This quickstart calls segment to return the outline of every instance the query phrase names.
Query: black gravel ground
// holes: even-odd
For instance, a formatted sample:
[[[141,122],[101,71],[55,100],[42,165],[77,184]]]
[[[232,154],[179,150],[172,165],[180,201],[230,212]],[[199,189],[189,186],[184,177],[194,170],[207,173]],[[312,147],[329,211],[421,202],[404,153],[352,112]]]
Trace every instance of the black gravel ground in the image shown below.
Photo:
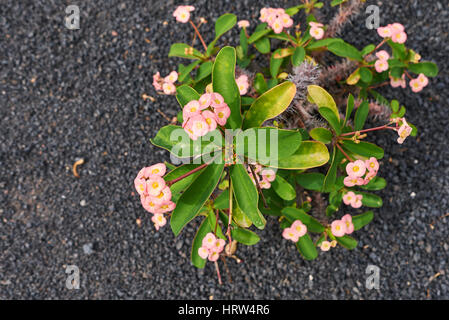
[[[351,252],[339,248],[323,254],[313,263],[302,260],[294,247],[281,239],[277,222],[270,218],[259,245],[241,248],[239,255],[246,261],[241,264],[229,263],[234,282],[218,286],[213,265],[209,263],[203,271],[190,266],[189,253],[197,222],[192,224],[176,240],[167,226],[157,233],[134,193],[132,182],[140,167],[168,159],[167,153],[152,146],[148,140],[167,121],[155,110],[159,109],[174,117],[178,108],[175,98],[157,95],[151,86],[152,76],[158,69],[164,75],[175,68],[177,61],[167,58],[170,42],[191,42],[189,25],[175,23],[171,14],[180,1],[157,1],[117,0],[77,1],[81,11],[80,30],[72,31],[63,27],[64,9],[71,1],[1,0],[0,5],[0,204],[0,299],[189,299],[262,299],[448,299],[449,217],[443,217],[449,210],[449,156],[447,139],[449,115],[447,109],[449,76],[447,72],[447,24],[449,13],[447,0],[367,2],[380,4],[381,24],[397,21],[405,24],[409,37],[407,43],[424,57],[439,63],[440,73],[421,94],[414,94],[409,90],[385,90],[385,96],[397,98],[408,107],[407,118],[420,129],[418,139],[408,139],[404,145],[396,144],[394,135],[388,132],[375,135],[374,141],[385,147],[385,156],[380,173],[390,183],[382,195],[385,201],[384,208],[375,211],[375,220],[357,235],[359,247]],[[210,22],[200,30],[212,36],[214,20],[225,11],[237,13],[240,19],[249,19],[254,25],[259,9],[264,6],[292,6],[296,1],[203,1],[189,2],[197,7],[193,17],[205,16]],[[379,40],[375,32],[364,27],[364,13],[344,29],[343,37],[360,46]],[[81,271],[81,289],[72,291],[65,287],[65,265],[77,265]],[[366,269],[371,263],[380,267],[380,290],[365,289]],[[85,159],[78,180],[72,175],[71,166],[79,158]],[[154,102],[142,98],[143,93],[155,97]]]

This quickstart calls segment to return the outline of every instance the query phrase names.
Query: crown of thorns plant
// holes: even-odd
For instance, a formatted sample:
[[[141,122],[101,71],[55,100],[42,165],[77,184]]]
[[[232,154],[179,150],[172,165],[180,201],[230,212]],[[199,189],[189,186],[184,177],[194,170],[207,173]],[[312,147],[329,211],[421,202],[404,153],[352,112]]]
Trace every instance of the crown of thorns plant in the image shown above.
[[[213,261],[221,284],[218,260],[232,258],[238,262],[237,243],[254,246],[260,239],[254,229],[264,229],[267,216],[274,216],[279,222],[282,238],[294,242],[302,258],[309,260],[317,258],[319,249],[326,251],[337,246],[352,250],[358,243],[351,235],[373,220],[373,211],[357,212],[361,207],[376,208],[382,207],[382,199],[372,192],[385,188],[386,182],[379,174],[384,149],[366,140],[373,131],[387,130],[397,134],[397,143],[402,144],[408,136],[415,136],[418,130],[404,118],[406,110],[397,100],[389,101],[378,92],[379,88],[388,85],[394,88],[409,88],[416,93],[428,85],[428,77],[435,77],[439,70],[434,63],[421,61],[421,56],[405,45],[407,34],[403,25],[396,22],[377,28],[378,45],[370,44],[360,50],[337,36],[348,21],[358,13],[364,2],[356,0],[333,0],[331,6],[338,6],[338,12],[328,25],[321,22],[319,10],[324,4],[313,0],[291,8],[261,8],[259,23],[251,34],[248,20],[237,21],[236,15],[227,13],[216,19],[214,40],[207,46],[199,30],[206,21],[202,17],[197,25],[191,18],[194,6],[179,6],[172,14],[179,23],[188,23],[194,28],[193,44],[174,43],[168,55],[192,60],[188,65],[180,64],[177,70],[163,78],[158,71],[153,77],[153,87],[162,94],[175,95],[181,107],[175,123],[163,127],[151,141],[154,145],[170,151],[173,162],[182,164],[159,163],[140,169],[134,183],[144,209],[153,215],[151,219],[158,231],[169,219],[172,231],[176,237],[187,224],[197,217],[202,220],[192,244],[191,259],[193,266],[203,268],[207,261]],[[240,29],[239,46],[220,48],[217,43],[221,36],[237,25]],[[269,68],[257,66],[256,58],[259,53],[269,58]],[[376,127],[364,128],[368,117],[383,124]],[[300,12],[305,14],[305,22],[295,24]],[[202,51],[193,47],[196,38],[200,40]]]

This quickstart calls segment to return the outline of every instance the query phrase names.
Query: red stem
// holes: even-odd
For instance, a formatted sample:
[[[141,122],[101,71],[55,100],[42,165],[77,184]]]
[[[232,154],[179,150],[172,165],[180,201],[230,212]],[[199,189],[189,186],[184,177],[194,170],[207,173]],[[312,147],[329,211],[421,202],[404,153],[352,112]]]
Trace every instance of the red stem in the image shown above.
[[[335,144],[336,146],[343,154],[347,159],[348,161],[352,162],[355,160],[352,160],[349,156],[341,147],[338,143],[338,142]]]
[[[194,23],[190,20],[189,21],[190,23],[194,29],[196,34],[198,35],[198,37],[200,40],[205,50],[207,51],[207,47],[200,33],[199,32],[199,31]]]
[[[208,163],[204,163],[198,167],[180,176],[179,177],[169,181],[166,181],[166,185],[169,186],[170,186],[179,181],[202,169],[209,165]]]
[[[362,133],[374,131],[385,129],[390,129],[395,130],[397,129],[387,126],[389,125],[385,125],[383,126],[372,128],[366,129],[358,131],[357,132]],[[354,135],[356,132],[348,132],[350,133],[345,133],[340,135],[341,137],[345,136]]]

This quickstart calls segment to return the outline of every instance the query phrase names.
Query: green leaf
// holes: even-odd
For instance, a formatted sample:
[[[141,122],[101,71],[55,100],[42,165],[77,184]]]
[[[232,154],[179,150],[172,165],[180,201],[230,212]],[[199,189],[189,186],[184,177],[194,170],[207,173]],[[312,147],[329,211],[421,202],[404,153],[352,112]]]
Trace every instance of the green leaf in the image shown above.
[[[197,82],[202,80],[209,76],[212,72],[213,64],[211,61],[207,61],[200,65],[200,66],[197,72],[195,80]]]
[[[255,100],[246,114],[243,124],[244,129],[261,126],[264,122],[277,116],[286,110],[296,94],[296,87],[292,82],[286,81],[267,91]]]
[[[234,48],[227,46],[220,50],[216,58],[212,72],[213,91],[221,94],[231,110],[231,114],[227,121],[226,127],[234,129],[240,128],[242,122],[241,109],[241,102],[239,90],[235,80],[235,75],[236,53]]]
[[[354,108],[354,98],[352,94],[349,94],[349,97],[348,97],[346,110],[345,117],[343,125],[343,127],[347,125],[346,124],[351,115],[352,112]]]
[[[438,69],[437,65],[431,62],[422,62],[420,63],[411,63],[408,65],[408,69],[413,72],[417,74],[423,73],[425,75],[430,77],[434,77],[437,76],[439,70]]]
[[[320,107],[318,110],[322,117],[326,119],[330,125],[337,135],[338,135],[342,132],[341,131],[339,120],[335,115],[335,114],[330,108],[324,107]]]
[[[255,100],[254,98],[245,96],[242,96],[241,98],[241,102],[242,106],[250,106]]]
[[[366,46],[361,50],[361,51],[362,56],[364,56],[371,52],[373,52],[375,48],[375,46],[376,45],[370,44]]]
[[[392,48],[394,58],[402,60],[405,60],[407,55],[406,49],[404,44],[394,43],[391,39],[387,41],[388,45]]]
[[[192,47],[186,44],[182,43],[175,43],[171,46],[168,57],[179,57],[191,59],[198,59],[203,57],[203,55],[199,51]],[[188,51],[192,52],[193,49],[193,54],[189,54],[187,53]]]
[[[342,39],[334,38],[327,38],[319,40],[310,43],[306,48],[309,50],[312,50],[324,47],[326,47],[331,44],[335,42],[340,42],[344,41]]]
[[[354,153],[364,157],[374,157],[377,159],[382,159],[384,155],[384,153],[383,149],[374,144],[367,142],[362,141],[358,144],[352,141],[348,140],[344,140],[343,143],[344,148]]]
[[[298,66],[304,61],[306,54],[304,47],[298,46],[295,50],[293,54],[291,59],[292,61],[292,65],[294,66]]]
[[[335,102],[332,96],[324,89],[319,86],[315,85],[310,85],[307,87],[308,93],[314,104],[316,104],[319,108],[324,107],[326,107],[332,110],[338,120],[339,120],[339,112]]]
[[[224,169],[224,162],[220,164],[211,164],[207,166],[180,197],[172,214],[170,222],[171,228],[176,237],[181,231],[198,213],[210,196],[216,187]]]
[[[285,13],[291,16],[292,16],[298,13],[300,9],[304,8],[304,4],[300,4],[302,5],[299,5],[285,9]]]
[[[223,233],[223,232],[219,224],[217,225],[216,226],[217,218],[217,217],[215,213],[211,210],[209,210],[208,219],[211,230],[214,232],[216,231],[216,236],[224,240],[228,240],[227,239]]]
[[[191,260],[193,265],[198,268],[204,268],[206,263],[206,259],[202,259],[198,254],[198,250],[202,245],[202,241],[203,239],[207,234],[208,233],[212,231],[208,222],[208,218],[206,217],[201,224],[194,238],[192,246],[191,255]]]
[[[262,94],[268,90],[267,84],[264,78],[264,77],[261,73],[257,73],[255,76],[254,81],[254,87],[257,93]]]
[[[363,81],[368,84],[372,81],[373,77],[373,75],[369,68],[363,67],[361,69],[360,67],[359,73],[361,77],[362,81]]]
[[[237,16],[233,14],[228,13],[224,14],[218,18],[215,24],[215,36],[216,40],[218,38],[231,29],[232,29],[237,22]]]
[[[357,241],[353,238],[347,235],[346,235],[342,237],[335,237],[337,241],[339,244],[347,249],[351,250],[357,247]]]
[[[282,169],[291,169],[295,170],[312,168],[321,166],[325,164],[329,161],[329,153],[327,147],[323,143],[314,141],[303,141],[299,148],[290,156],[285,158],[279,159],[279,162],[277,166],[273,166]]]
[[[313,129],[309,132],[310,135],[314,140],[322,142],[326,144],[328,144],[332,142],[333,136],[332,132],[325,128],[318,127]]]
[[[249,44],[255,43],[258,40],[260,39],[267,34],[271,32],[271,29],[264,29],[262,30],[254,32],[249,38],[248,41]]]
[[[245,56],[247,56],[248,52],[248,37],[247,39],[246,34],[244,28],[242,28],[240,32],[240,45],[242,49],[244,57]]]
[[[355,115],[354,122],[354,130],[357,131],[362,130],[369,112],[369,105],[368,101],[363,101],[361,105],[357,108]]]
[[[316,233],[320,233],[324,232],[325,228],[320,222],[311,216],[307,214],[301,209],[294,208],[290,207],[287,207],[282,210],[282,214],[288,219],[292,222],[296,220],[300,220],[303,224],[307,226],[308,231]]]
[[[300,238],[296,244],[298,250],[303,257],[307,260],[311,260],[315,259],[318,255],[317,249],[316,248],[312,240],[308,234],[307,234]]]
[[[383,203],[382,198],[374,194],[363,192],[361,192],[357,191],[356,194],[360,194],[363,196],[362,200],[362,204],[367,207],[375,208],[379,208],[382,207]]]
[[[267,54],[270,52],[271,48],[271,44],[269,39],[265,37],[258,40],[254,43],[254,45],[259,52],[263,54]]]
[[[325,176],[321,173],[312,172],[310,173],[303,173],[299,175],[296,176],[296,182],[304,188],[310,190],[317,191],[321,191],[324,183]]]
[[[219,131],[215,130],[207,134],[200,139],[195,141],[191,139],[182,127],[173,125],[168,125],[161,128],[153,139],[150,139],[151,143],[157,146],[167,150],[179,158],[187,158],[210,153],[223,148],[224,144],[223,138]]]
[[[182,85],[177,88],[177,91],[176,98],[181,106],[182,107],[183,107],[189,102],[193,100],[198,100],[200,97],[199,93],[194,89],[187,85]]]
[[[342,160],[343,156],[339,150],[335,147],[333,149],[333,154],[331,164],[325,178],[322,191],[324,192],[328,192],[332,191],[332,189],[335,183],[337,175],[337,171],[338,167]]]
[[[333,7],[341,4],[347,1],[348,0],[334,0],[331,2],[331,6]]]
[[[357,215],[352,217],[352,222],[354,226],[354,230],[356,231],[360,229],[371,222],[373,219],[374,215],[372,211],[368,211],[364,213],[359,215]]]
[[[252,224],[251,220],[247,217],[245,213],[241,210],[235,201],[234,200],[233,207],[233,219],[238,226],[245,228],[249,228]]]
[[[202,171],[201,169],[200,171],[196,172],[185,178],[171,185],[170,188],[172,195],[172,201],[176,202],[180,198],[181,192],[185,190],[196,178]],[[169,181],[177,178],[184,174],[185,174],[196,168],[200,166],[199,164],[186,164],[178,167],[174,169],[165,175],[164,178],[165,181]]]
[[[257,228],[262,229],[265,227],[266,221],[258,209],[258,193],[254,184],[250,178],[246,170],[242,164],[236,164],[231,167],[231,171],[230,175],[234,192],[234,195],[238,205],[240,208],[253,223]]]
[[[238,227],[231,230],[231,234],[232,238],[233,239],[245,245],[253,245],[259,242],[260,241],[260,237],[258,235],[251,231],[243,228]]]
[[[192,70],[202,61],[198,60],[195,61],[187,66],[183,66],[181,63],[179,67],[179,72],[178,81],[180,82],[184,82],[184,81],[189,75]]]
[[[280,68],[282,64],[283,60],[282,58],[275,58],[275,54],[280,52],[281,49],[277,49],[271,56],[270,61],[270,73],[273,78],[276,78],[278,74]]]
[[[249,158],[263,164],[267,164],[292,155],[299,147],[302,141],[302,135],[297,131],[280,129],[268,127],[262,128],[251,128],[244,131],[240,131],[236,136],[236,154],[239,156],[244,155]]]
[[[214,208],[217,209],[223,210],[224,209],[229,209],[229,189],[225,189],[220,195],[215,198],[214,203]]]
[[[386,186],[386,180],[383,178],[375,176],[368,184],[361,186],[359,186],[363,189],[372,191],[376,191],[384,189]]]
[[[290,201],[296,198],[296,192],[293,186],[289,183],[283,178],[279,175],[276,175],[276,176],[275,180],[271,182],[271,186],[274,190],[281,198],[285,200]]]
[[[343,41],[337,41],[339,42],[335,42],[331,43],[328,47],[329,48],[327,49],[336,55],[341,57],[345,57],[350,59],[359,61],[363,61],[363,58],[359,50],[357,49],[353,46]]]

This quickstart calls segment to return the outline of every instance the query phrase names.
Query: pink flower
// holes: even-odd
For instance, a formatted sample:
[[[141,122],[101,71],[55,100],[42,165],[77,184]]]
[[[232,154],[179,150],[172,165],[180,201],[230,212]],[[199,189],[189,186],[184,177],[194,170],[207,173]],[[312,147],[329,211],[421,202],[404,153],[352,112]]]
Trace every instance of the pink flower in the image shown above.
[[[196,100],[192,100],[184,106],[183,111],[183,119],[185,123],[186,123],[188,119],[192,117],[200,114],[200,103]]]
[[[316,27],[312,27],[309,32],[312,37],[317,40],[322,39],[324,35],[324,30],[322,28]]]
[[[331,247],[336,247],[337,243],[337,241],[336,240],[332,240],[330,243]]]
[[[240,20],[238,23],[238,27],[241,28],[245,28],[249,27],[250,24],[248,20]]]
[[[293,25],[293,21],[290,17],[289,15],[284,13],[284,14],[281,15],[280,18],[283,28],[288,28],[292,26]]]
[[[405,73],[404,75],[403,73],[402,78],[395,78],[391,76],[390,77],[390,85],[394,88],[401,86],[403,88],[407,87],[406,86]]]
[[[176,204],[170,200],[165,203],[161,205],[160,206],[160,207],[156,209],[156,212],[159,213],[165,213],[173,211],[176,207]]]
[[[355,198],[351,204],[352,207],[355,208],[360,208],[362,205],[362,201],[361,201],[363,197],[362,195],[355,195]]]
[[[347,214],[342,217],[341,221],[345,223],[346,230],[346,234],[351,234],[354,230],[354,226],[352,222],[352,216],[349,214]]]
[[[392,38],[391,38],[393,42],[402,44],[406,42],[407,38],[407,34],[404,32],[401,32],[393,34]]]
[[[304,236],[307,232],[307,227],[299,220],[297,220],[293,222],[290,228],[291,230],[297,234],[298,238]]]
[[[412,91],[416,93],[419,92],[423,89],[423,87],[420,82],[418,78],[412,80],[409,82],[410,88],[411,86]]]
[[[199,100],[199,106],[200,110],[206,109],[207,108],[211,105],[212,99],[212,94],[208,93],[206,93],[202,95]]]
[[[218,93],[215,92],[211,94],[211,106],[214,108],[219,108],[223,107],[224,101],[224,99],[222,95]]]
[[[206,110],[201,113],[201,114],[205,121],[208,125],[209,129],[209,131],[212,131],[216,129],[217,125],[217,119],[215,113],[211,112],[213,111]]]
[[[165,175],[166,171],[166,167],[164,163],[157,163],[159,164],[155,164],[147,168],[148,172],[152,175],[161,176],[161,177]]]
[[[299,239],[299,235],[295,231],[290,228],[285,228],[282,234],[282,235],[285,239],[290,240],[294,242],[297,242]]]
[[[322,241],[320,247],[321,250],[324,251],[329,251],[331,247],[331,243],[330,242],[325,240],[326,241]]]
[[[271,169],[263,169],[261,172],[262,178],[270,182],[274,181],[276,177],[275,171]]]
[[[346,205],[350,205],[354,200],[356,197],[355,193],[351,191],[347,192],[343,197],[343,201]]]
[[[419,83],[420,83],[422,87],[423,87],[427,86],[429,81],[428,79],[425,75],[421,73],[420,75],[419,73],[418,79],[417,77]]]
[[[213,233],[210,232],[203,238],[202,243],[202,247],[209,249],[212,249],[214,246],[217,239]]]
[[[191,129],[194,135],[198,137],[206,135],[209,131],[209,126],[202,115],[198,114],[199,115],[192,116],[189,120],[189,122],[192,122],[192,126]]]
[[[223,250],[226,243],[223,239],[217,239],[214,244],[212,248],[211,249],[211,250],[219,253]]]
[[[167,186],[163,188],[158,195],[152,197],[152,200],[155,204],[160,206],[164,204],[168,204],[171,199],[171,195],[172,196],[170,188]]]
[[[271,187],[271,183],[268,181],[264,179],[259,182],[259,186],[263,189],[270,189]]]
[[[322,28],[324,26],[323,24],[311,21],[310,23],[309,21],[309,25],[312,27],[318,28]]]
[[[202,259],[206,259],[209,255],[209,252],[208,248],[204,247],[200,247],[198,250],[198,254]]]
[[[380,37],[381,36],[383,38],[387,38],[392,36],[392,32],[390,27],[388,26],[384,27],[381,27],[377,28],[377,31]]]
[[[268,12],[268,8],[262,8],[260,11],[260,18],[259,18],[261,22],[267,22],[267,19],[269,15]]]
[[[183,127],[186,133],[189,135],[190,139],[195,140],[197,140],[198,136],[194,134],[193,129],[193,123],[194,122],[190,121],[190,117],[188,120],[184,120]]]
[[[231,111],[229,107],[226,105],[223,107],[219,108],[215,108],[214,111],[217,117],[217,122],[220,126],[224,126],[226,124],[227,120],[230,115]]]
[[[164,81],[169,83],[173,83],[177,81],[178,77],[178,73],[176,71],[172,71],[169,75],[164,78]]]
[[[163,92],[168,95],[176,93],[176,86],[172,83],[168,82],[164,82],[162,86]]]
[[[218,260],[219,256],[219,252],[214,251],[210,251],[208,258],[208,260],[214,262]]]
[[[244,95],[247,93],[249,85],[248,81],[248,77],[246,75],[242,75],[236,79],[236,82],[239,89],[240,95]]]
[[[161,192],[166,186],[165,180],[162,177],[158,176],[153,176],[148,180],[147,181],[147,186],[146,186],[148,194],[152,196],[158,196]]]
[[[341,220],[336,220],[332,222],[331,226],[331,230],[332,234],[336,237],[341,237],[345,235],[346,231],[346,223]]]
[[[348,163],[346,167],[346,171],[349,176],[356,177],[360,177],[364,175],[366,171],[366,167],[364,162],[361,160],[356,160],[356,161]]]
[[[411,134],[412,130],[412,129],[408,124],[404,118],[403,117],[402,122],[403,122],[398,131],[399,138],[397,140],[398,144],[402,144],[407,137]]]
[[[404,32],[405,29],[403,25],[399,23],[394,23],[390,25],[389,25],[391,29],[393,34],[400,33],[400,32]]]
[[[274,33],[278,34],[282,32],[283,28],[283,24],[281,19],[280,18],[276,18],[273,22],[270,27],[273,29]]]
[[[165,225],[167,221],[163,214],[154,214],[152,218],[153,219],[151,219],[155,226],[156,230],[159,230],[159,228]]]
[[[187,23],[190,19],[190,12],[194,10],[194,7],[192,6],[178,6],[176,10],[174,11],[173,15],[176,19],[178,21],[182,23]]]
[[[160,75],[160,72],[157,72],[157,73],[153,75],[153,83],[152,83],[155,89],[158,91],[162,90],[162,84],[161,86],[162,79]]]
[[[352,187],[356,185],[360,186],[365,184],[363,179],[359,177],[348,176],[344,178],[344,185],[348,187]]]
[[[147,180],[136,177],[134,181],[134,184],[135,188],[139,195],[147,194],[146,181]]]
[[[152,197],[148,195],[142,195],[141,198],[141,203],[144,209],[149,212],[155,214],[159,208],[152,200]]]
[[[384,71],[388,70],[389,67],[388,62],[387,60],[382,60],[380,59],[375,62],[375,68],[378,73],[380,73]]]
[[[368,171],[368,172],[365,177],[364,182],[363,184],[365,185],[369,183],[377,174],[377,171]]]
[[[379,164],[376,158],[374,157],[370,157],[369,159],[365,161],[365,165],[368,170],[368,171],[373,172],[371,171],[377,172],[379,168]]]
[[[381,60],[388,60],[390,56],[389,55],[385,50],[382,50],[378,52],[377,51],[376,56]]]

